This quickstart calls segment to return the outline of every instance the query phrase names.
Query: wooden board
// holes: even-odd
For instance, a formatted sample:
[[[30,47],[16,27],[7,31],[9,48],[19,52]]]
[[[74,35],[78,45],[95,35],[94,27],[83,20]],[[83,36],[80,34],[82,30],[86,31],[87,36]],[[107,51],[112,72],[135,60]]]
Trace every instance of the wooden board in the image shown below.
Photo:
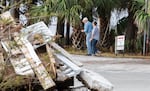
[[[20,48],[21,50],[24,54],[30,64],[33,69],[33,70],[38,78],[42,86],[45,90],[54,86],[55,86],[55,84],[51,77],[46,70],[44,66],[37,55],[36,54],[33,47],[30,42],[26,39],[22,37],[21,39],[18,37],[16,37],[14,38],[18,45],[20,45]]]
[[[66,64],[67,68],[67,69],[62,72],[65,73],[68,77],[72,77],[77,75],[80,74],[81,70],[81,68],[76,65],[68,59],[63,55],[59,54],[55,54],[55,55],[60,61],[64,63],[65,66]]]
[[[77,60],[74,59],[71,54],[70,54],[65,50],[57,44],[54,42],[50,42],[49,44],[54,48],[65,56],[69,59],[71,60],[69,61],[71,61],[77,65],[81,67],[82,65],[83,67],[83,64]]]
[[[41,22],[36,23],[29,26],[27,26],[27,27],[22,29],[21,32],[22,33],[26,35],[31,35],[29,36],[36,34],[41,34],[43,39],[44,39],[44,43],[46,43],[52,39],[51,35],[52,37],[52,33],[51,32],[45,23],[41,21]]]
[[[13,66],[14,69],[16,74],[21,75],[34,75],[34,73],[29,63],[26,58],[18,59],[20,58],[10,58],[10,61]]]
[[[15,49],[11,48],[10,49],[9,42],[10,41],[1,41],[1,43],[3,47],[7,54],[8,53],[10,56],[9,52],[12,54],[10,55],[15,55],[15,57],[11,57],[9,58],[12,65],[14,69],[16,74],[21,75],[34,75],[34,73],[29,63],[26,58],[22,57],[24,56],[20,50],[20,49],[16,47]]]
[[[54,78],[56,78],[56,73],[55,62],[56,64],[54,56],[52,52],[52,49],[48,46],[50,45],[46,44],[46,48],[49,58],[50,62],[49,67],[50,65],[50,69],[53,74]]]

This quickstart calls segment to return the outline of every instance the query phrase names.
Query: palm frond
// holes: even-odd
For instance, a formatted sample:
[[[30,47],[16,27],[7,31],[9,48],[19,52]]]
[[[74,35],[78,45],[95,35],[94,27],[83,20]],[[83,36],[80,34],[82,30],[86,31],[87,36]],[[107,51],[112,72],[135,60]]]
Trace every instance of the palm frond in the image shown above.
[[[148,29],[147,22],[148,19],[150,19],[150,15],[147,13],[146,13],[142,10],[137,10],[135,14],[135,21],[138,26],[139,30],[139,32],[141,32]]]
[[[11,19],[7,18],[0,18],[0,25],[6,26],[7,25],[11,24],[12,23]]]

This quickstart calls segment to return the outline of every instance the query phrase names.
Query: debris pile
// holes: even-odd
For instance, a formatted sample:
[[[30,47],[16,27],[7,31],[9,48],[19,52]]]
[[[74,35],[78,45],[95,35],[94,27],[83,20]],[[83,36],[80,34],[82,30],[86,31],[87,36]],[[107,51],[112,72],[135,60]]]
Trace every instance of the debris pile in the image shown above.
[[[49,29],[45,24],[43,21],[31,25],[24,28],[19,24],[12,23],[11,25],[5,25],[1,24],[0,37],[1,42],[0,51],[0,91],[2,91],[7,90],[12,91],[16,90],[21,91],[23,90],[30,91],[49,90],[50,89],[56,90],[69,89],[69,86],[73,86],[74,80],[74,78],[80,79],[81,82],[83,82],[84,86],[90,89],[96,90],[99,91],[111,91],[113,90],[113,86],[106,80],[101,80],[105,78],[103,78],[99,76],[99,75],[87,70],[85,70],[80,66],[84,66],[79,62],[77,60],[73,59],[71,55],[66,51],[54,42],[52,41],[53,37]]]

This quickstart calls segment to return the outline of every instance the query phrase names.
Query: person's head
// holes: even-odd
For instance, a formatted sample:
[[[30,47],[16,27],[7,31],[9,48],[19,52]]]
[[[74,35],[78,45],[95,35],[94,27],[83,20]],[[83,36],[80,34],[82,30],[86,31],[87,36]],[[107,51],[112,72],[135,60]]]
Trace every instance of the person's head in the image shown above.
[[[82,21],[84,23],[88,22],[88,18],[86,17],[84,17]]]
[[[93,23],[93,26],[97,26],[97,22],[95,20]]]

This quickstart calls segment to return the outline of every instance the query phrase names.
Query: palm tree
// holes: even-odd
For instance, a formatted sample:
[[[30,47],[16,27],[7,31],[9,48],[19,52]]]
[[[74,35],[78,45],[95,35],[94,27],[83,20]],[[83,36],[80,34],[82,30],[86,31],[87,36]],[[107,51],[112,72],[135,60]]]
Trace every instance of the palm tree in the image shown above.
[[[92,0],[46,0],[43,5],[37,7],[37,6],[31,8],[31,12],[32,16],[48,16],[46,17],[48,18],[43,17],[45,18],[43,19],[48,20],[50,19],[46,19],[49,18],[49,17],[54,15],[58,17],[57,32],[58,34],[62,36],[63,39],[64,35],[64,23],[66,20],[67,24],[66,40],[66,44],[68,45],[70,40],[69,39],[69,33],[70,23],[73,26],[79,26],[80,22],[80,13],[83,12],[83,14],[87,13],[88,10],[92,10],[91,9],[93,3]],[[91,11],[91,16],[89,17],[92,17],[92,13]],[[41,21],[41,18],[40,19]]]
[[[70,28],[69,24],[71,23],[73,24],[77,21],[79,21],[79,12],[83,11],[82,10],[81,6],[79,5],[78,4],[78,0],[71,0],[73,1],[67,0],[46,0],[43,5],[37,7],[37,6],[31,8],[31,12],[32,16],[46,16],[42,18],[46,20],[45,21],[50,19],[46,19],[49,18],[54,15],[58,17],[58,28],[57,26],[58,30],[57,28],[58,32],[57,33],[61,35],[62,35],[62,38],[64,34],[63,30],[64,32],[64,23],[66,19],[67,23],[67,24]],[[69,42],[69,29],[67,29],[67,42]],[[46,17],[48,18],[45,18]]]
[[[137,26],[141,27],[139,26],[144,27],[144,25],[142,25],[147,23],[145,23],[146,21],[144,20],[148,20],[145,18],[149,16],[149,15],[145,13],[142,9],[143,3],[145,1],[141,0],[94,0],[95,7],[97,8],[97,11],[99,15],[100,21],[101,37],[100,39],[102,39],[101,46],[106,47],[107,49],[111,46],[113,45],[114,41],[114,36],[113,34],[115,33],[111,33],[107,30],[109,30],[109,22],[111,14],[111,11],[115,8],[119,9],[124,8],[128,8],[129,12],[129,16],[126,19],[126,24],[127,24],[125,29],[124,29],[126,36],[126,37],[128,44],[126,45],[130,48],[127,50],[132,50],[134,52],[136,47],[135,43],[136,43],[137,34],[137,30],[136,25],[134,21],[137,20],[140,25]],[[139,22],[139,20],[141,20],[142,18],[142,21]],[[136,18],[134,17],[135,15],[136,17]],[[141,11],[143,12],[140,12]],[[104,36],[105,35],[107,36]]]
[[[63,19],[61,22],[63,21],[64,23],[66,20],[67,24],[66,39],[66,45],[69,45],[70,43],[70,39],[69,41],[70,37],[69,39],[70,31],[70,24],[74,25],[75,24],[80,21],[79,14],[82,10],[82,7],[77,3],[79,3],[78,0],[71,0],[73,1],[67,0],[58,0],[57,4],[56,5],[57,9],[56,7],[56,12],[55,13],[59,15],[57,16],[61,19]],[[62,28],[64,27],[63,25]],[[62,31],[61,29],[60,31]]]
[[[110,0],[83,0],[78,3],[82,6],[83,9],[84,7],[84,11],[82,13],[83,18],[84,16],[88,17],[91,22],[93,20],[92,16],[92,12],[93,8],[97,8],[97,11],[99,14],[100,19],[101,23],[101,30],[102,34],[101,32],[102,36],[101,37],[105,36],[104,35],[104,32],[108,29],[106,29],[109,24],[108,22],[110,18],[111,14],[110,16],[112,9],[113,9],[118,6],[120,5],[120,1],[118,0],[112,0],[114,1]],[[109,42],[108,40],[107,43]],[[79,31],[78,33],[80,33]]]
[[[122,7],[120,6],[121,4],[121,0],[95,0],[93,1],[95,5],[94,7],[98,8],[97,9],[98,14],[100,19],[100,26],[101,34],[100,32],[101,37],[100,35],[101,39],[100,37],[101,41],[100,46],[106,47],[109,48],[112,44],[114,42],[111,37],[108,30],[109,30],[109,22],[111,14],[111,11],[115,8]]]
[[[141,4],[142,4],[143,7],[140,8],[136,11],[135,16],[135,21],[137,24],[139,29],[139,33],[144,33],[142,34],[144,38],[143,41],[143,52],[142,50],[144,56],[146,51],[147,54],[148,53],[149,43],[149,39],[150,33],[149,35],[150,31],[149,33],[150,26],[149,28],[150,20],[150,13],[149,9],[150,5],[149,7],[150,2],[147,1],[149,0],[145,0],[145,2],[140,0],[136,0]]]

